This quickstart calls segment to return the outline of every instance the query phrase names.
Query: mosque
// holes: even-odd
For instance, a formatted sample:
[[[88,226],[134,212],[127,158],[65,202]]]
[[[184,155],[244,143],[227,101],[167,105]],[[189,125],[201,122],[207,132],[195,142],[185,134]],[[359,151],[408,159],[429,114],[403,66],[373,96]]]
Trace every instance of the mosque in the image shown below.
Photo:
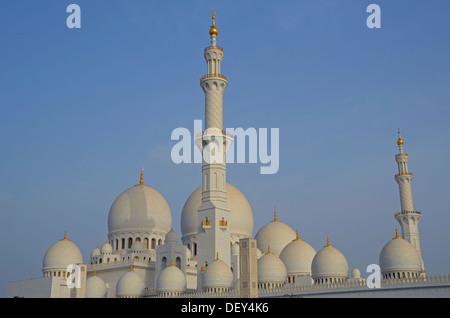
[[[81,250],[68,237],[67,233],[47,250],[43,258],[41,278],[8,283],[7,297],[77,298],[236,297],[283,297],[287,295],[307,297],[392,297],[409,295],[419,297],[450,296],[450,276],[427,276],[421,254],[418,225],[423,213],[414,210],[411,189],[413,174],[408,171],[408,154],[403,152],[403,142],[399,129],[397,144],[400,152],[394,157],[399,167],[395,179],[399,187],[401,211],[394,215],[401,227],[401,237],[396,229],[395,237],[389,238],[379,254],[380,277],[381,285],[371,289],[356,267],[350,271],[347,259],[329,240],[318,251],[301,238],[298,232],[278,219],[275,207],[273,220],[259,229],[253,238],[253,215],[251,206],[242,192],[226,181],[226,161],[202,162],[202,185],[193,191],[184,204],[181,216],[181,238],[172,228],[172,215],[168,202],[156,189],[144,183],[143,168],[139,183],[123,191],[113,202],[108,215],[108,234],[105,243],[92,249],[89,260],[83,260]],[[199,81],[205,95],[205,130],[196,137],[196,142],[205,157],[205,149],[212,143],[228,143],[233,137],[223,132],[223,94],[228,83],[221,71],[221,64],[224,54],[223,49],[217,45],[217,31],[214,12],[210,33],[211,45],[203,50],[208,72]]]

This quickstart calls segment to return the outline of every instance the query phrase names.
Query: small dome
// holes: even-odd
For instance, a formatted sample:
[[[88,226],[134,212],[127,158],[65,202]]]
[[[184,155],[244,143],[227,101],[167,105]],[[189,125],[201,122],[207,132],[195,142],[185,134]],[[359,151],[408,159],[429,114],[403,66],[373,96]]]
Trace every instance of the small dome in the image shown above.
[[[166,234],[165,239],[165,244],[168,243],[178,243],[178,236],[176,232],[172,229]]]
[[[226,192],[227,204],[231,212],[230,220],[228,222],[230,230],[231,236],[248,237],[252,237],[253,227],[253,215],[252,210],[248,201],[241,191],[232,185],[228,183],[226,185]],[[202,185],[193,192],[186,201],[182,211],[181,220],[181,231],[183,237],[197,235],[198,231],[198,216],[197,212],[202,200]]]
[[[280,259],[282,260],[286,267],[288,275],[311,275],[311,265],[316,253],[315,249],[309,244],[303,240],[299,238],[297,233],[297,238],[287,245],[282,251],[280,255]]]
[[[357,279],[361,278],[361,274],[358,268],[354,267],[354,268],[351,273],[351,278],[359,278]]]
[[[269,244],[271,247],[271,252],[276,255],[279,256],[285,246],[291,242],[296,238],[296,234],[294,230],[286,224],[278,220],[276,214],[276,209],[274,219],[274,220],[267,224],[262,227],[258,232],[255,237],[257,241],[257,247],[263,251]]]
[[[121,193],[114,201],[110,209],[108,217],[108,228],[110,233],[114,232],[137,231],[150,231],[162,233],[166,233],[171,230],[172,217],[169,205],[163,196],[156,190],[144,184],[138,184]]]
[[[233,274],[229,266],[228,266],[221,260],[217,258],[216,260],[209,264],[203,272],[202,277],[202,286],[204,289],[215,288],[231,288],[233,284],[233,278],[234,280]]]
[[[101,251],[102,254],[111,254],[113,251],[113,249],[110,243],[109,242],[105,242],[102,246]]]
[[[51,246],[47,251],[44,257],[43,262],[43,271],[48,271],[56,269],[62,269],[66,270],[68,265],[73,264],[79,264],[83,262],[82,254],[78,247],[72,242],[67,238],[67,232],[65,232],[64,238],[60,240]]]
[[[287,271],[285,266],[281,259],[276,255],[271,253],[269,247],[268,253],[264,254],[257,262],[257,267],[258,283],[275,283],[282,284],[286,282],[287,276]]]
[[[176,266],[170,265],[164,269],[160,274],[157,281],[157,293],[170,292],[181,293],[186,290],[187,283],[186,278],[183,272]]]
[[[317,253],[314,258],[311,266],[312,276],[313,279],[328,278],[348,278],[348,271],[349,273],[348,263],[344,255],[337,249],[329,244],[329,240],[326,245],[320,250]]]
[[[137,273],[130,269],[131,270],[122,275],[117,283],[116,288],[116,297],[123,298],[134,298],[142,296],[145,286],[143,281],[141,277]]]
[[[379,263],[382,273],[395,272],[402,272],[406,271],[413,272],[422,272],[422,261],[420,256],[417,250],[406,240],[399,237],[397,231],[396,237],[391,240],[385,245],[380,253],[379,258]]]
[[[85,288],[86,292],[85,294],[86,298],[105,298],[107,294],[107,288],[105,282],[99,277],[94,273],[94,276],[89,277],[86,281],[86,285]]]
[[[91,253],[91,258],[93,258],[97,257],[101,255],[101,252],[99,248],[98,247],[98,246],[92,250]]]

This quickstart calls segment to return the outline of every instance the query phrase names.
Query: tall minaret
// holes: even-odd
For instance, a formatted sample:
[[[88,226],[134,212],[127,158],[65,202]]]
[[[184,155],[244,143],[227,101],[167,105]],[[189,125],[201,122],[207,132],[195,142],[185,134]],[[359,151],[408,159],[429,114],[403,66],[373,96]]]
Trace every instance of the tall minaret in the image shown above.
[[[402,229],[402,237],[407,240],[416,248],[420,256],[421,254],[418,225],[423,213],[414,210],[412,196],[411,185],[413,178],[413,174],[408,171],[408,154],[403,152],[403,141],[400,134],[400,128],[398,131],[398,139],[397,144],[398,144],[400,153],[396,154],[395,159],[398,165],[398,173],[394,176],[399,186],[400,199],[401,207],[401,211],[395,214],[395,217],[400,224]]]
[[[202,152],[203,159],[202,168],[202,202],[198,210],[198,235],[197,240],[198,244],[197,265],[198,270],[197,281],[197,290],[202,290],[201,283],[202,269],[215,260],[218,252],[222,261],[230,266],[231,262],[230,223],[230,211],[227,204],[226,195],[226,151],[232,142],[232,138],[223,131],[223,93],[228,84],[226,77],[220,74],[220,64],[223,58],[223,49],[217,46],[217,39],[218,31],[215,25],[215,13],[213,10],[212,25],[209,32],[211,39],[211,46],[204,49],[204,56],[207,63],[207,74],[200,79],[200,84],[205,94],[205,131],[196,135],[196,143]]]

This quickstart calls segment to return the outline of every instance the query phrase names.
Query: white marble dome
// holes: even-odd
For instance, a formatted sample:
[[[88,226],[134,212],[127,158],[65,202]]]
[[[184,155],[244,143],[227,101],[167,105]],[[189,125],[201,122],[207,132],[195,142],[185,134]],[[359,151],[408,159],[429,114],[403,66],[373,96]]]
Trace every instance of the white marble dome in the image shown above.
[[[291,227],[277,219],[275,210],[275,215],[274,220],[263,226],[257,233],[255,237],[257,241],[257,248],[264,252],[269,244],[271,248],[271,253],[279,256],[286,245],[293,241],[296,237],[296,233]]]
[[[280,255],[280,259],[282,260],[286,267],[288,275],[311,275],[311,268],[312,262],[316,254],[316,250],[309,244],[297,236],[297,238],[288,244],[282,251]]]
[[[231,212],[231,215],[229,223],[231,236],[248,237],[252,237],[253,227],[253,215],[251,207],[245,196],[235,187],[227,182],[226,193],[227,191],[227,204]],[[181,218],[181,229],[183,237],[197,235],[198,225],[198,219],[197,211],[201,204],[202,188],[200,185],[188,198],[183,208]]]
[[[67,238],[67,233],[65,233],[64,238],[60,240],[54,244],[49,248],[44,256],[43,260],[43,264],[42,271],[61,270],[66,270],[68,265],[73,264],[78,264],[83,263],[83,259],[82,254],[79,248],[72,242]]]
[[[329,244],[329,240],[325,246],[317,252],[315,256],[311,265],[312,277],[314,280],[321,279],[327,279],[327,283],[331,280],[344,281],[348,278],[349,268],[348,263],[344,255],[337,249]]]
[[[113,251],[113,249],[110,243],[109,242],[105,242],[102,246],[101,251],[102,254],[111,254]]]
[[[99,277],[94,274],[95,275],[90,277],[86,280],[85,293],[86,298],[105,298],[107,295],[107,287],[105,282]]]
[[[205,269],[202,274],[202,285],[204,289],[213,289],[215,288],[228,289],[232,287],[234,277],[230,267],[226,265],[223,261],[217,258],[217,259],[210,263]]]
[[[382,274],[386,273],[395,272],[411,272],[420,273],[422,270],[422,263],[421,258],[418,252],[413,245],[406,240],[398,237],[398,232],[396,236],[386,244],[381,251],[379,257],[379,263],[381,270]]]
[[[151,187],[144,184],[139,184],[122,192],[114,201],[110,209],[108,217],[108,228],[110,233],[134,231],[149,231],[153,232],[166,233],[170,231],[172,222],[172,217],[170,208],[164,197],[157,191]]]
[[[157,283],[157,293],[181,293],[186,290],[187,282],[186,278],[183,272],[176,266],[171,265],[163,269],[158,278]]]
[[[271,253],[271,247],[267,254],[266,252],[257,262],[257,266],[258,284],[285,284],[287,277],[287,270],[282,260],[276,255]]]
[[[166,234],[165,239],[165,243],[178,243],[178,236],[176,232],[172,229]]]
[[[357,278],[357,279],[361,278],[361,274],[359,269],[355,267],[354,267],[351,273],[351,278]]]
[[[90,258],[93,258],[97,257],[101,255],[101,252],[100,247],[99,249],[97,245],[91,252],[90,256],[92,257]]]
[[[141,277],[131,269],[121,276],[117,283],[116,288],[116,297],[123,298],[134,298],[142,296],[145,286],[143,281]]]

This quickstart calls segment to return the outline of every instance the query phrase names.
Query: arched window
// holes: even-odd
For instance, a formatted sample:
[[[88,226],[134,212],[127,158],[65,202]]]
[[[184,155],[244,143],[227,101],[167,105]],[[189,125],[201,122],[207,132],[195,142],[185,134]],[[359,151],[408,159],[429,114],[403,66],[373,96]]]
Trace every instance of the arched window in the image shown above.
[[[143,247],[144,249],[148,249],[148,245],[149,241],[148,238],[144,238]]]
[[[165,257],[163,257],[161,261],[161,270],[163,270],[167,265],[167,258]]]
[[[122,240],[121,249],[125,249],[125,240],[123,237]]]
[[[136,238],[136,240],[134,241],[139,242],[142,240],[139,238],[140,237]]]
[[[155,249],[156,245],[156,240],[154,237],[151,241],[151,249]]]
[[[132,237],[128,238],[128,248],[131,248],[132,246],[133,239],[131,238]]]
[[[160,238],[158,241],[158,245],[161,245],[162,244],[162,240]]]
[[[178,267],[180,270],[181,268],[181,259],[182,258],[178,257],[176,259],[176,265],[175,263],[176,267]]]

